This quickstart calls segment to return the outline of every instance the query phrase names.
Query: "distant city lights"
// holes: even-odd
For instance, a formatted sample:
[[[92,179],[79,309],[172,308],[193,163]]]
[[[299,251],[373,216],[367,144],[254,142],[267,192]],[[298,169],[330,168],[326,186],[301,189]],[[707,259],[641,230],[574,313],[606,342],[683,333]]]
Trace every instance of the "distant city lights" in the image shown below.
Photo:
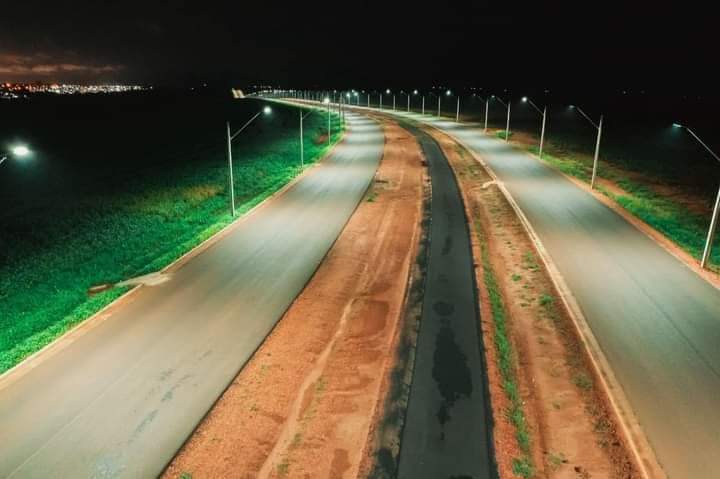
[[[40,83],[0,83],[0,99],[14,99],[23,98],[31,94],[54,94],[63,95],[104,94],[119,93],[135,91],[142,91],[151,90],[152,87],[137,85],[127,85],[119,84],[97,85],[60,84],[54,83],[50,84]]]

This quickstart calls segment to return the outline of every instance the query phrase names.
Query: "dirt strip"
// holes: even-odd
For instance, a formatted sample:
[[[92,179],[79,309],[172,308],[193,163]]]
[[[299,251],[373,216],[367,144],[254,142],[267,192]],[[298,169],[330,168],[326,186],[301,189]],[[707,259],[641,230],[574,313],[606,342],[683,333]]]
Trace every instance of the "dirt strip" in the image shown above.
[[[164,477],[236,477],[243,478],[266,477],[357,477],[371,450],[368,443],[378,419],[393,363],[408,275],[418,242],[423,186],[425,175],[418,146],[409,134],[394,124],[385,124],[386,145],[383,159],[373,185],[313,278],[254,356],[219,400],[165,472]]]
[[[471,220],[474,256],[478,263],[484,249],[497,281],[507,318],[510,341],[515,352],[516,375],[530,434],[530,449],[535,477],[579,478],[602,477],[636,477],[636,472],[624,446],[615,431],[615,424],[606,406],[604,393],[597,386],[580,342],[548,275],[520,221],[488,174],[470,154],[447,136],[430,128],[428,132],[438,140],[456,173],[465,199],[467,215]],[[522,455],[508,414],[509,404],[498,368],[497,352],[488,348],[488,373],[495,419],[495,445],[500,477],[515,477],[513,460]],[[480,288],[482,328],[489,345],[496,334],[489,297],[480,265],[477,272]]]

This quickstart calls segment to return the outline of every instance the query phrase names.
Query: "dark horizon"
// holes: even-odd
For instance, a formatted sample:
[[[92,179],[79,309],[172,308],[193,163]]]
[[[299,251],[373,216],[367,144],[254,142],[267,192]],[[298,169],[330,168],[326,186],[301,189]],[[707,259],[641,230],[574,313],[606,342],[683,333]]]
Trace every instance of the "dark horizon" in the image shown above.
[[[668,89],[693,95],[711,93],[717,79],[711,57],[703,46],[713,45],[711,19],[678,7],[597,5],[594,11],[579,5],[531,6],[476,2],[471,5],[446,5],[436,8],[359,2],[340,8],[332,4],[268,7],[208,1],[199,6],[171,0],[147,5],[136,0],[108,6],[82,0],[71,8],[53,2],[15,3],[4,6],[0,26],[0,82],[51,81],[70,83],[132,83],[182,87],[206,83],[220,87],[246,86],[258,83],[300,88],[376,88],[425,87],[437,82],[456,87],[481,86],[488,89],[521,89],[529,86],[552,89]]]

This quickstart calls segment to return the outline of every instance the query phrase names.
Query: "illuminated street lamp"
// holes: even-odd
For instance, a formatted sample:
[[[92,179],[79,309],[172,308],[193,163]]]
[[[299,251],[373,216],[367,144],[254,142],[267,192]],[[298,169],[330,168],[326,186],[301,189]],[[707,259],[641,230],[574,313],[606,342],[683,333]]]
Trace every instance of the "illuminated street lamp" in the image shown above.
[[[330,106],[330,100],[327,96],[323,101],[327,106],[328,126],[328,145],[330,144],[331,140],[331,127]]]
[[[27,146],[23,145],[16,145],[10,149],[9,154],[0,155],[0,164],[7,160],[11,156],[17,158],[23,158],[28,156],[32,153]]]
[[[594,189],[598,164],[599,150],[601,137],[603,121],[603,116],[601,115],[599,119],[599,123],[597,124],[594,123],[587,114],[578,107],[573,105],[569,105],[571,109],[575,109],[592,125],[596,128],[598,132],[597,137],[595,151],[594,156],[592,173],[590,187]]]
[[[717,227],[718,220],[720,215],[720,188],[719,188],[714,207],[703,253],[700,264],[701,268],[705,268],[709,260]],[[672,127],[679,128],[683,128],[705,148],[716,160],[720,161],[720,157],[714,152],[688,127],[675,122]]]
[[[546,121],[547,106],[545,106],[542,111],[532,100],[526,96],[522,98],[522,101],[528,103],[537,111],[542,115],[542,121],[541,134],[539,148],[539,157],[542,158],[542,154],[543,150]]]
[[[438,94],[438,112],[437,116],[440,117],[441,115],[441,94]],[[451,91],[449,90],[446,91],[446,96],[450,96],[451,95]]]
[[[231,129],[229,120],[226,122],[227,132],[227,145],[228,153],[229,175],[229,185],[230,193],[231,213],[232,217],[236,215],[235,204],[234,186],[233,173],[232,150],[232,140],[236,137],[256,119],[262,114],[267,115],[271,113],[271,107],[266,106],[249,120],[238,130],[233,134],[231,134]]]

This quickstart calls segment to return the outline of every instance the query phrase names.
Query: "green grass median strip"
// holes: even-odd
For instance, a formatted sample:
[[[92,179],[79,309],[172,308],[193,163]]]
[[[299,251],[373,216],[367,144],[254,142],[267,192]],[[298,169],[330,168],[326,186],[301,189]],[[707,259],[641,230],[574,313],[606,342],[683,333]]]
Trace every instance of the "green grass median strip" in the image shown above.
[[[495,327],[494,336],[494,342],[498,357],[498,365],[505,394],[510,404],[506,414],[507,418],[515,428],[515,434],[518,445],[522,456],[513,459],[513,473],[524,478],[533,477],[534,471],[531,455],[530,435],[517,382],[514,360],[515,356],[509,336],[507,321],[507,315],[497,281],[490,262],[488,248],[481,226],[476,222],[476,229],[480,243],[482,259],[484,283],[488,293]]]
[[[97,197],[58,198],[56,202],[63,203],[61,213],[49,215],[40,211],[22,219],[27,228],[15,241],[8,241],[4,259],[0,266],[0,373],[8,370],[117,298],[127,290],[116,288],[89,297],[87,290],[94,285],[115,282],[161,269],[230,223],[227,193],[227,164],[220,147],[211,161],[175,162],[171,170],[141,172],[133,182]],[[261,137],[244,143],[239,140],[235,152],[234,176],[239,215],[244,213],[280,189],[300,173],[298,126],[289,120]],[[310,115],[305,122],[305,164],[310,165],[327,152],[327,118],[322,115]],[[336,117],[332,144],[343,134]]]

